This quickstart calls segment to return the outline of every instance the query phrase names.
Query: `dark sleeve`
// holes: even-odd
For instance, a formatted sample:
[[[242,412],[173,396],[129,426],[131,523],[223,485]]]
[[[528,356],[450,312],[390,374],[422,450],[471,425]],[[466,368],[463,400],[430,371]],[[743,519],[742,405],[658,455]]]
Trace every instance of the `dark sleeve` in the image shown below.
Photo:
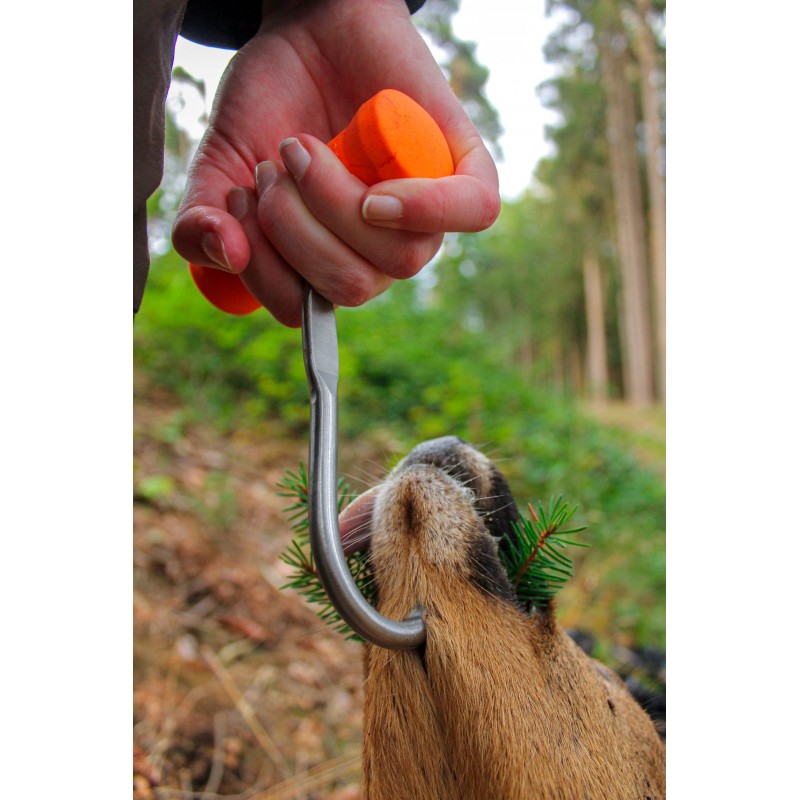
[[[262,0],[189,0],[179,34],[188,40],[204,45],[235,50],[241,47],[257,33],[260,24]],[[425,0],[406,0],[410,13],[414,13],[425,4]]]

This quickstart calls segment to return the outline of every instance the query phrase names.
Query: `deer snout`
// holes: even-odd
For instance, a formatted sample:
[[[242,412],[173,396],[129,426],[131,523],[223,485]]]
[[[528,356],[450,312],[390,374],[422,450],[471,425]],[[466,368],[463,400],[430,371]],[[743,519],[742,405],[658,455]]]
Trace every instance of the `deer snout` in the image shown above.
[[[474,493],[437,466],[426,464],[408,464],[393,474],[392,479],[386,483],[381,498],[380,513],[383,520],[389,523],[394,535],[413,539],[439,536],[447,529],[474,529],[476,517],[473,505]]]

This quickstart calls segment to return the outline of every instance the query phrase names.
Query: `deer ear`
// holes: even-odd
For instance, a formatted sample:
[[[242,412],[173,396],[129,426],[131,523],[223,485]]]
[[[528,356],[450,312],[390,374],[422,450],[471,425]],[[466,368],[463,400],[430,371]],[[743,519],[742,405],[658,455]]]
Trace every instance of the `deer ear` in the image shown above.
[[[360,495],[340,513],[338,520],[342,546],[346,556],[360,550],[368,549],[372,533],[372,520],[375,501],[380,486],[376,486]]]

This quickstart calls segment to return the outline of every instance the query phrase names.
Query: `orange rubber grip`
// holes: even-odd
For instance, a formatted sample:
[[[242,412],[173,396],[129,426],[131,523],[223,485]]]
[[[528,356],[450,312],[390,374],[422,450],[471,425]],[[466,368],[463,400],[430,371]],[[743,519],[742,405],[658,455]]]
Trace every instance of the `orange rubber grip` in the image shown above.
[[[329,146],[350,172],[368,185],[391,179],[412,177],[437,178],[452,175],[454,171],[453,160],[443,134],[434,120],[420,105],[403,93],[391,88],[379,92],[362,105],[348,126],[329,142]],[[246,315],[261,307],[261,303],[251,295],[239,276],[219,270],[190,264],[190,271],[199,290],[218,309],[234,315]]]

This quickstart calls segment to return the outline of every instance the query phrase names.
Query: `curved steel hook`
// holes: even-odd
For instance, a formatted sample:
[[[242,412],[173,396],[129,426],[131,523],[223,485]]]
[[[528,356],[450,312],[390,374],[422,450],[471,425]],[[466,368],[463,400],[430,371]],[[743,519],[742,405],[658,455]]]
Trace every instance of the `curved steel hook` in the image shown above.
[[[425,641],[426,629],[419,609],[404,621],[390,620],[382,615],[366,601],[351,576],[341,543],[338,523],[337,470],[337,396],[339,365],[335,313],[331,303],[306,284],[304,292],[302,333],[304,361],[309,384],[311,407],[309,458],[309,524],[311,548],[321,581],[333,606],[355,633],[376,645],[391,649],[405,649],[417,647]]]

